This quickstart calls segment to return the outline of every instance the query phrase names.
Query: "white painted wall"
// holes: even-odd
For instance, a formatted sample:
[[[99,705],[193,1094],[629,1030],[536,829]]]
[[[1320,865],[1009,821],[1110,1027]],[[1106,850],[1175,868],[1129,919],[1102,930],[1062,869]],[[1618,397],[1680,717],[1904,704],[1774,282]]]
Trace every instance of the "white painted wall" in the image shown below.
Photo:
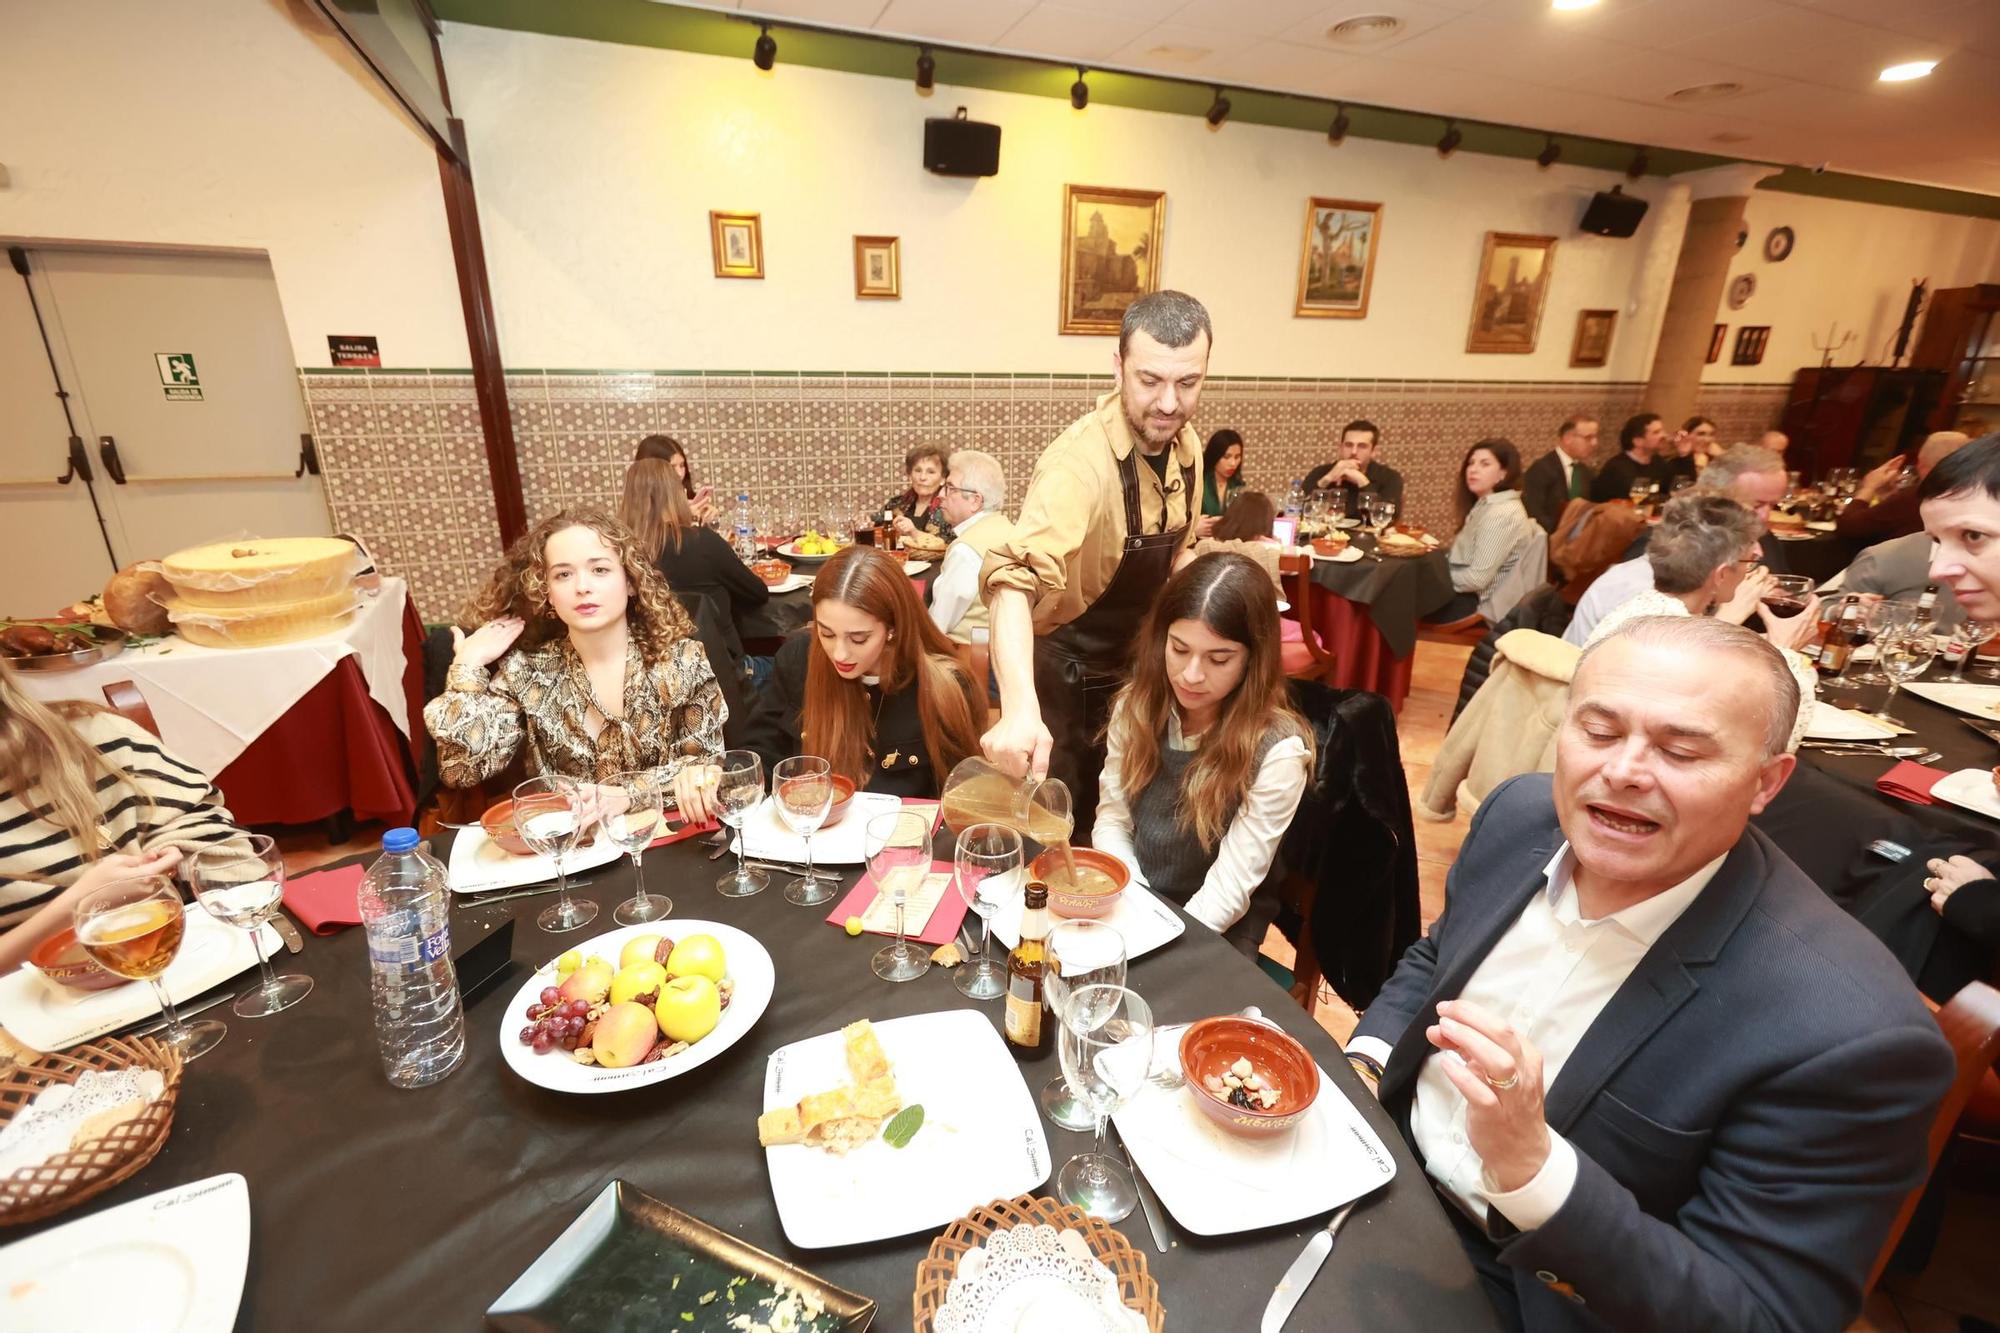
[[[469,360],[435,154],[429,142],[374,85],[304,0],[71,0],[67,4],[12,0],[0,6],[0,157],[12,180],[0,193],[0,237],[253,248],[269,252],[297,365],[327,366],[329,334],[376,334],[387,365],[463,367]]]

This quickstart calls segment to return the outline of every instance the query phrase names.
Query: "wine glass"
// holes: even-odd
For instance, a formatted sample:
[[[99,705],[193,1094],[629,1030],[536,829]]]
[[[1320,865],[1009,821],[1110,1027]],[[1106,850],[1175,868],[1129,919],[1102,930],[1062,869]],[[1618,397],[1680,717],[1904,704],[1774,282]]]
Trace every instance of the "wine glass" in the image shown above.
[[[1801,575],[1774,575],[1772,585],[1761,598],[1762,603],[1770,607],[1773,613],[1788,619],[1804,610],[1806,598],[1810,596],[1816,585],[1812,578]]]
[[[1004,899],[1018,890],[1023,861],[1022,834],[1002,824],[982,823],[967,827],[957,838],[954,860],[954,883],[958,892],[981,919],[982,929],[978,961],[961,969],[954,982],[961,995],[980,1000],[997,998],[1004,993],[1004,970],[988,958],[992,915]]]
[[[672,899],[664,895],[649,895],[644,886],[642,856],[665,825],[662,791],[651,771],[633,771],[619,774],[597,787],[604,806],[603,829],[612,842],[630,855],[635,871],[636,895],[614,909],[614,919],[621,924],[632,925],[658,920],[672,913]]]
[[[865,825],[864,838],[868,867],[880,894],[891,894],[896,914],[896,940],[875,953],[870,964],[875,975],[892,983],[912,980],[928,971],[931,963],[926,951],[907,942],[905,916],[908,894],[922,883],[931,870],[931,828],[929,818],[909,809],[875,815]]]
[[[1396,503],[1384,498],[1378,498],[1375,504],[1373,521],[1375,533],[1378,539],[1392,527],[1397,516],[1398,508]]]
[[[226,1024],[209,1018],[188,1023],[179,1018],[162,977],[179,952],[185,929],[185,908],[171,880],[162,876],[138,876],[110,882],[84,895],[74,908],[74,928],[79,943],[90,957],[113,975],[150,982],[167,1022],[160,1037],[177,1049],[183,1060],[190,1061],[212,1049],[226,1033]]]
[[[773,789],[779,815],[789,829],[802,837],[806,850],[806,873],[786,884],[783,897],[796,906],[815,906],[833,898],[832,883],[815,875],[812,852],[812,837],[824,822],[832,806],[834,791],[829,760],[804,754],[779,761],[773,772]]]
[[[1982,621],[1968,619],[1962,623],[1953,636],[1954,640],[1965,645],[1966,651],[1957,663],[1949,679],[1954,682],[1964,681],[1967,666],[1978,654],[1980,647],[2000,632],[2000,622]]]
[[[748,868],[745,862],[748,816],[763,800],[764,780],[761,759],[753,750],[727,750],[721,758],[716,797],[720,821],[737,832],[738,867],[717,880],[716,887],[723,896],[746,897],[763,891],[768,886],[768,877],[761,871]]]
[[[1919,676],[1931,666],[1939,651],[1938,636],[1924,629],[1909,629],[1878,640],[1877,663],[1889,676],[1889,689],[1876,716],[1883,721],[1895,723],[1889,709],[1901,686]]]
[[[1105,1126],[1109,1117],[1142,1089],[1151,1068],[1154,1024],[1150,1007],[1134,989],[1112,985],[1092,985],[1072,989],[1060,1015],[1059,1056],[1069,1087],[1092,1116],[1096,1140],[1094,1151],[1070,1158],[1055,1178],[1057,1196],[1099,1219],[1115,1223],[1130,1215],[1137,1203],[1136,1187],[1128,1170],[1105,1152]]]
[[[595,902],[573,900],[568,893],[566,858],[582,840],[583,820],[577,808],[581,794],[578,781],[555,773],[521,782],[513,790],[515,826],[530,849],[549,858],[558,873],[558,898],[535,918],[539,928],[548,933],[567,933],[593,921],[600,910]]]
[[[313,990],[312,978],[299,974],[275,975],[263,946],[262,927],[280,911],[285,875],[283,858],[270,835],[248,834],[248,849],[234,846],[210,846],[195,851],[186,861],[186,874],[197,901],[218,921],[249,931],[264,981],[236,999],[231,1009],[242,1018],[254,1018],[275,1014],[298,1002]]]
[[[1640,478],[1633,481],[1628,489],[1628,499],[1635,509],[1643,508],[1645,504],[1651,489],[1651,485],[1646,479]]]
[[[1102,920],[1084,918],[1055,922],[1045,944],[1044,991],[1051,1012],[1060,1023],[1065,1004],[1071,992],[1087,986],[1124,987],[1127,974],[1127,956],[1124,938],[1118,930]],[[1066,1078],[1059,1075],[1047,1084],[1041,1094],[1042,1109],[1057,1126],[1077,1132],[1091,1131],[1096,1125],[1090,1110],[1071,1092]]]
[[[1915,601],[1886,599],[1869,604],[1862,617],[1863,628],[1878,646],[1875,664],[1850,677],[1854,683],[1868,685],[1889,684],[1889,678],[1883,671],[1880,659],[1881,646],[1883,642],[1918,627],[1918,609]],[[1928,622],[1922,628],[1929,629]]]

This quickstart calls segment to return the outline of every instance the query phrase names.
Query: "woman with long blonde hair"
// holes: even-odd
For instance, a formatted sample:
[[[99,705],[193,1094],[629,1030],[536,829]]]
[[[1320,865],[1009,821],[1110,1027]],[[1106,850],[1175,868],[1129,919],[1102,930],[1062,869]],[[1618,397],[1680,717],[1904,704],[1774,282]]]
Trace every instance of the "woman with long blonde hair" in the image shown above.
[[[1292,707],[1279,658],[1280,629],[1271,578],[1256,562],[1239,553],[1215,552],[1198,557],[1171,577],[1140,629],[1130,679],[1113,703],[1092,845],[1121,858],[1136,881],[1184,906],[1189,914],[1224,935],[1241,951],[1254,955],[1277,904],[1257,890],[1270,879],[1280,841],[1300,803],[1312,765],[1312,730]]]
[[[440,772],[447,786],[470,787],[505,770],[525,745],[530,774],[554,772],[596,781],[627,771],[651,770],[663,787],[684,790],[683,774],[700,768],[722,752],[723,696],[691,622],[629,530],[600,510],[572,509],[543,520],[515,543],[486,586],[460,614],[470,632],[453,627],[455,651],[444,693],[425,706],[425,722],[437,744]]]
[[[43,939],[70,924],[74,904],[92,889],[125,877],[172,874],[184,853],[205,847],[247,844],[209,778],[165,749],[153,734],[102,707],[80,702],[42,703],[26,693],[12,668],[0,660],[0,932],[0,972],[13,971]]]
[[[987,720],[987,699],[953,655],[951,644],[929,619],[900,564],[872,547],[852,546],[825,562],[812,588],[813,616],[807,631],[788,640],[777,656],[772,681],[756,703],[745,742],[770,764],[800,752],[827,758],[834,773],[853,779],[858,789],[934,800],[953,766],[976,752]]]
[[[738,618],[769,601],[769,589],[719,534],[696,520],[678,477],[665,462],[644,458],[628,466],[618,516],[678,597],[705,596],[717,610],[733,669],[740,671],[743,654]]]

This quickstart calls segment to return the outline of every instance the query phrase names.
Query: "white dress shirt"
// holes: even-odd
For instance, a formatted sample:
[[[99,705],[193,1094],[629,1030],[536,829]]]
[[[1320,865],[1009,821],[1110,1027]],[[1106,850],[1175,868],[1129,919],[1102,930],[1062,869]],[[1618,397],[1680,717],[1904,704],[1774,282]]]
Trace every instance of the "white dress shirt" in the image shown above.
[[[1638,557],[1611,566],[1592,583],[1578,602],[1576,612],[1562,637],[1564,641],[1580,648],[1586,645],[1595,626],[1604,615],[1635,594],[1653,588],[1653,573],[1649,558],[1643,553]]]
[[[1280,842],[1300,803],[1309,775],[1309,759],[1303,740],[1288,736],[1271,745],[1230,825],[1218,843],[1216,856],[1200,887],[1184,906],[1188,914],[1219,933],[1226,931],[1245,915],[1255,891],[1268,875]],[[1093,848],[1116,856],[1128,868],[1132,881],[1149,888],[1135,848],[1133,817],[1122,783],[1122,744],[1115,724],[1108,733],[1106,760],[1100,772],[1100,797],[1091,836]],[[1182,751],[1199,748],[1200,737],[1188,742],[1182,735],[1177,713],[1169,713],[1166,745]]]
[[[1595,920],[1581,919],[1573,879],[1575,860],[1566,842],[1545,868],[1546,890],[1536,894],[1468,979],[1459,997],[1504,1018],[1542,1054],[1544,1092],[1554,1085],[1568,1059],[1595,1020],[1656,941],[1691,904],[1727,859],[1720,855],[1688,879],[1644,901]],[[1494,1207],[1522,1232],[1541,1226],[1561,1208],[1576,1180],[1577,1160],[1574,1147],[1551,1129],[1549,1155],[1537,1175],[1513,1192],[1496,1189],[1468,1138],[1466,1102],[1441,1063],[1458,1055],[1433,1050],[1419,1071],[1410,1118],[1412,1134],[1430,1176],[1480,1220]],[[1391,1046],[1377,1037],[1357,1037],[1346,1048],[1386,1064]],[[1435,1015],[1419,1015],[1419,1022],[1435,1022]]]
[[[939,630],[949,636],[978,594],[982,558],[978,552],[961,540],[955,540],[945,553],[931,587],[930,617]],[[956,537],[960,539],[991,512],[982,509],[954,526]],[[984,631],[974,630],[975,641],[984,641]]]

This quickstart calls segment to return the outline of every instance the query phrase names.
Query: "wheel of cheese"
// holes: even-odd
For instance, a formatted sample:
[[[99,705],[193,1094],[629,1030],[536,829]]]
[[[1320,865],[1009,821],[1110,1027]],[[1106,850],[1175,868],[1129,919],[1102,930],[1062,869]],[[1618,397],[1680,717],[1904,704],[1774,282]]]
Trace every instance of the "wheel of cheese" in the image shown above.
[[[288,605],[345,591],[357,568],[357,550],[350,541],[329,537],[249,538],[184,549],[161,561],[161,570],[182,606],[242,609]]]
[[[343,586],[328,594],[293,602],[254,606],[221,607],[192,605],[178,599],[169,599],[167,609],[177,633],[190,643],[213,648],[253,648],[313,638],[337,631],[357,606],[353,589]]]

